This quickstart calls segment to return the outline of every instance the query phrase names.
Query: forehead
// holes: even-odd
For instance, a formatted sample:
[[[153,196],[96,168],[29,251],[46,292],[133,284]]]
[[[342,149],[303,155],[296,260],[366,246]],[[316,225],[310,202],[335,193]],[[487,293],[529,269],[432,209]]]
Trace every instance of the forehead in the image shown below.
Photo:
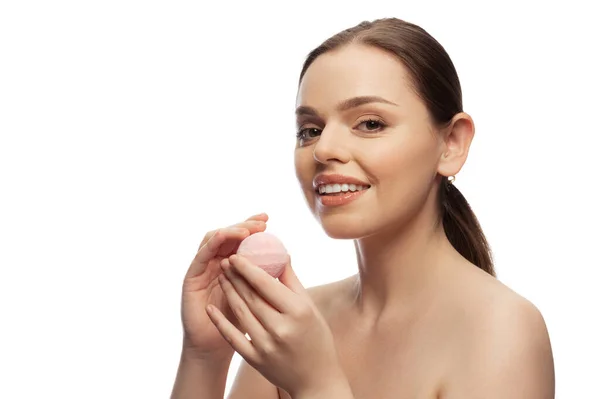
[[[333,51],[323,54],[316,59],[306,72],[299,87],[296,106],[306,105],[318,108],[325,108],[342,100],[353,97],[362,96],[380,96],[398,104],[407,102],[411,97],[411,86],[408,71],[400,61],[392,54],[372,46],[358,45],[349,45]]]

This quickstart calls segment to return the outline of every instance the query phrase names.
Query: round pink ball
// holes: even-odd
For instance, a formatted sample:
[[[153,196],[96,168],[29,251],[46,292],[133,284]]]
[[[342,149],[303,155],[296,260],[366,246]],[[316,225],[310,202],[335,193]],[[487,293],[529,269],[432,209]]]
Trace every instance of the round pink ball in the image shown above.
[[[242,241],[237,251],[238,254],[246,258],[272,276],[276,278],[282,274],[287,261],[288,256],[287,251],[283,244],[277,237],[272,234],[264,232],[259,232],[251,235]]]

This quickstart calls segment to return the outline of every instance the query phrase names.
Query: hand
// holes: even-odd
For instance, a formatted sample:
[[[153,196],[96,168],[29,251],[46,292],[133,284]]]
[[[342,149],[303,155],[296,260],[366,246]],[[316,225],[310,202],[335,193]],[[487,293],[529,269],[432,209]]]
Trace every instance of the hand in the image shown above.
[[[220,262],[225,274],[218,278],[221,286],[242,330],[238,328],[215,307],[210,306],[208,310],[212,321],[222,335],[243,358],[273,384],[284,389],[293,396],[311,392],[318,392],[335,381],[345,378],[338,359],[332,334],[327,323],[291,268],[289,260],[278,281],[245,258],[239,255],[234,255]],[[246,338],[243,330],[248,333],[250,340]]]
[[[184,332],[184,352],[200,358],[219,358],[231,360],[233,351],[210,320],[206,312],[206,306],[211,305],[219,309],[231,321],[237,322],[218,283],[217,278],[222,272],[219,265],[222,259],[226,258],[234,253],[243,239],[254,233],[265,231],[268,217],[265,213],[253,216],[241,223],[229,227],[216,230],[207,233],[184,278],[182,293],[181,315]]]

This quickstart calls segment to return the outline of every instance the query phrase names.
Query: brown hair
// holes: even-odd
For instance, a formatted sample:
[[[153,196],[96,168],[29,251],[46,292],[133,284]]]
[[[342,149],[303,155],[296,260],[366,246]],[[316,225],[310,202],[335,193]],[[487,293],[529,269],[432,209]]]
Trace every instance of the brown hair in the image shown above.
[[[311,64],[322,54],[353,43],[357,43],[376,47],[395,55],[407,68],[411,76],[414,90],[427,107],[433,122],[439,126],[448,125],[456,114],[462,112],[462,92],[458,76],[452,61],[440,43],[419,26],[396,18],[385,18],[370,22],[366,21],[332,36],[309,54],[303,66],[300,76],[300,82]],[[447,177],[443,177],[438,192],[438,203],[444,230],[453,247],[466,259],[491,275],[495,276],[492,254],[484,234],[476,217],[467,201],[454,184],[450,183]]]

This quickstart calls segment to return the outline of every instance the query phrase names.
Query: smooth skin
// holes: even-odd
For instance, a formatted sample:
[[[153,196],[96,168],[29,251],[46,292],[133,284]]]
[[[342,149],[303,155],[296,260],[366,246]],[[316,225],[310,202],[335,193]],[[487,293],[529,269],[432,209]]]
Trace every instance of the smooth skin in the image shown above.
[[[235,319],[216,277],[222,274],[220,262],[235,253],[242,240],[252,234],[265,231],[268,218],[267,214],[259,214],[251,217],[243,222],[232,226],[207,233],[185,277],[182,292],[182,320],[184,328],[184,343],[188,351],[195,352],[198,357],[227,358],[233,356],[233,350],[218,331],[210,320],[205,310],[207,306],[211,305],[219,309],[231,319]]]
[[[222,261],[223,275],[218,279],[230,305],[243,330],[247,332],[251,341],[232,323],[216,309],[209,308],[209,313],[214,323],[234,349],[242,356],[244,360],[271,382],[295,398],[311,398],[315,395],[338,394],[352,395],[348,380],[345,376],[340,363],[331,330],[310,296],[298,279],[291,267],[289,260],[278,281],[242,256],[234,255]],[[319,356],[306,356],[314,352]],[[332,392],[332,385],[336,390]]]
[[[228,368],[234,351],[214,325],[206,311],[207,306],[211,305],[220,310],[224,316],[239,326],[217,279],[222,273],[220,262],[236,252],[242,240],[252,234],[265,231],[268,218],[267,214],[259,214],[235,225],[207,232],[184,278],[182,290],[181,315],[184,333],[180,362],[171,396],[174,399],[184,399],[200,397],[211,398],[223,398]]]
[[[300,134],[295,151],[296,174],[310,209],[330,237],[355,240],[358,273],[344,280],[305,290],[301,303],[312,304],[329,329],[338,359],[338,364],[324,362],[331,351],[304,351],[302,363],[328,364],[332,379],[341,388],[334,394],[323,391],[304,391],[299,386],[294,393],[273,384],[274,377],[286,374],[270,367],[288,368],[287,374],[297,370],[298,355],[286,352],[274,363],[272,355],[255,369],[251,356],[243,362],[229,396],[230,399],[329,398],[532,399],[554,399],[554,365],[549,337],[543,318],[534,305],[463,258],[450,244],[437,220],[436,195],[441,176],[455,176],[464,165],[474,134],[474,123],[468,114],[460,113],[445,127],[434,126],[421,99],[415,94],[405,67],[395,57],[376,48],[352,44],[321,56],[310,66],[299,88],[296,106],[309,107],[314,111],[309,115],[304,107],[297,119]],[[317,173],[339,173],[367,181],[371,186],[359,199],[341,207],[331,208],[321,206],[311,182]],[[252,295],[240,288],[227,297],[248,304]],[[220,267],[234,267],[241,281],[251,278],[233,266],[241,262],[228,259]],[[347,101],[364,96],[384,98],[385,102]],[[222,281],[223,290],[231,292],[230,279]],[[265,286],[255,292],[275,292],[274,286]],[[294,293],[294,283],[281,284]],[[314,264],[313,268],[337,266]],[[339,369],[344,373],[341,380],[336,373]],[[214,319],[217,324],[227,317]]]

